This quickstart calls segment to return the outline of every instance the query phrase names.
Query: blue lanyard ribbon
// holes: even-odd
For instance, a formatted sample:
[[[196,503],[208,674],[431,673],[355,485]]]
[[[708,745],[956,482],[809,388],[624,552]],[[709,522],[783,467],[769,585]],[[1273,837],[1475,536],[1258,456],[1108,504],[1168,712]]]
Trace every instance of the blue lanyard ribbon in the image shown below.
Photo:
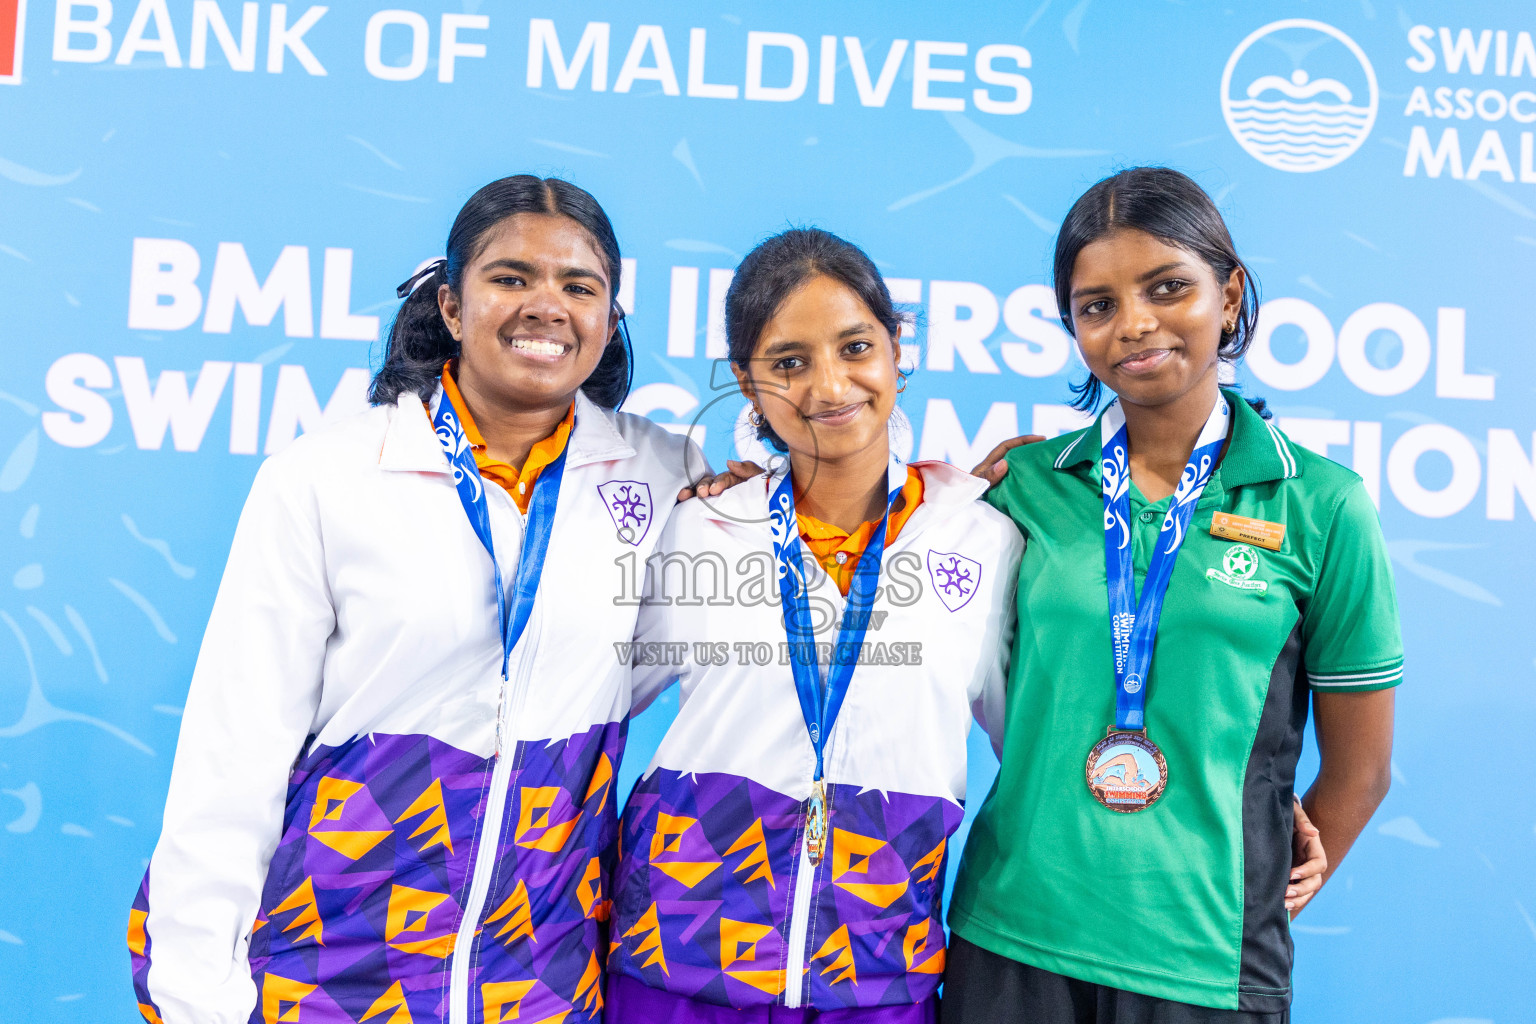
[[[816,651],[815,626],[808,604],[804,562],[795,509],[791,472],[787,470],[770,499],[769,518],[792,670],[797,693],[816,758],[815,781],[823,779],[824,749],[849,689],[877,591],[890,511],[902,491],[899,486],[889,491],[886,509],[855,567],[838,637],[832,653],[824,686]]]
[[[1135,583],[1129,501],[1128,438],[1124,415],[1117,400],[1106,409],[1101,422],[1102,460],[1102,491],[1104,515],[1106,574],[1116,682],[1116,730],[1144,730],[1147,683],[1163,602],[1176,559],[1197,504],[1214,471],[1227,436],[1230,407],[1222,395],[1205,424],[1166,512],[1138,602]]]
[[[452,468],[456,490],[471,525],[491,558],[497,599],[498,619],[503,650],[502,675],[506,679],[511,653],[525,630],[530,617],[549,544],[566,458],[565,450],[540,472],[527,515],[524,538],[514,580],[510,609],[499,562],[495,553],[484,483],[473,455],[472,447],[447,395],[440,395],[438,408],[433,420],[435,432]]]

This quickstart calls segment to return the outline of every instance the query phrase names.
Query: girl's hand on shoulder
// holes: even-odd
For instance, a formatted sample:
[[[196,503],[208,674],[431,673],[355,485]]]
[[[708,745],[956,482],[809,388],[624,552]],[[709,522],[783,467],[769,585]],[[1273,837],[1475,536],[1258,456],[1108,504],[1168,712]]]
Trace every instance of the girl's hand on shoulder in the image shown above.
[[[1320,889],[1328,866],[1327,857],[1318,830],[1313,824],[1305,811],[1299,798],[1294,796],[1294,820],[1292,842],[1292,867],[1284,901],[1292,920]]]
[[[691,486],[681,489],[676,500],[680,502],[696,496],[707,497],[719,495],[729,488],[765,472],[763,468],[752,462],[742,462],[727,460],[727,470],[719,474],[703,477]]]
[[[1029,434],[1020,436],[1001,442],[972,470],[972,475],[986,479],[991,486],[996,486],[1006,474],[1008,469],[1005,457],[1009,451],[1022,445],[1036,443],[1047,439],[1042,435]]]

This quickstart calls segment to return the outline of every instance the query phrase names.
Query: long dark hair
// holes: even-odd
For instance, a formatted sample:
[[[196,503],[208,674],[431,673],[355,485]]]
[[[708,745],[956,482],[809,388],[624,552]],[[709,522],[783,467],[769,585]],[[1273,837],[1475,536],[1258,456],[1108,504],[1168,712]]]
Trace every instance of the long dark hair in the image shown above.
[[[1210,197],[1187,175],[1168,167],[1133,167],[1097,182],[1073,204],[1058,232],[1054,254],[1053,283],[1060,317],[1067,331],[1075,336],[1070,301],[1072,271],[1082,249],[1119,228],[1137,229],[1203,259],[1212,270],[1218,283],[1225,284],[1239,267],[1245,274],[1244,294],[1233,330],[1222,334],[1218,347],[1219,358],[1231,362],[1241,358],[1251,343],[1256,324],[1259,303],[1257,279],[1238,256],[1224,220]],[[1071,406],[1082,411],[1095,411],[1102,397],[1102,384],[1091,372],[1084,382],[1070,386],[1076,397]],[[1249,402],[1262,415],[1266,405],[1261,398]]]
[[[903,316],[896,310],[885,282],[872,261],[859,247],[829,232],[815,228],[793,228],[766,239],[749,252],[738,267],[725,300],[725,324],[730,362],[745,371],[763,331],[790,294],[812,277],[824,275],[843,283],[858,297],[897,344]],[[764,418],[757,426],[758,437],[782,453],[788,448]]]
[[[615,304],[623,268],[619,248],[610,220],[597,200],[585,190],[562,179],[517,174],[484,185],[464,205],[453,222],[445,247],[445,258],[415,282],[393,321],[381,366],[372,379],[369,398],[374,405],[390,404],[409,391],[427,401],[436,389],[445,361],[459,356],[460,348],[442,320],[436,296],[444,282],[458,294],[466,266],[480,255],[493,228],[508,217],[522,213],[566,216],[581,226],[591,238],[603,258]],[[619,323],[593,373],[581,388],[597,405],[616,409],[628,394],[632,377],[632,357],[622,309]]]

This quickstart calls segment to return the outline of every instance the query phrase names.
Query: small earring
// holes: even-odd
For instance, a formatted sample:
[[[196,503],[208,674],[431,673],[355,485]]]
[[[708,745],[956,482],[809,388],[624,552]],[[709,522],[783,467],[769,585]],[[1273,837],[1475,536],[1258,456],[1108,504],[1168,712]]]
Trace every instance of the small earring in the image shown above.
[[[909,380],[905,374],[899,374],[900,382],[897,389],[897,393],[899,394],[903,393]]]
[[[1223,325],[1223,333],[1229,335],[1235,332],[1235,322],[1229,322]]]
[[[753,410],[749,416],[749,420],[754,427],[760,429],[764,426],[765,421],[763,416],[758,408],[754,405]]]

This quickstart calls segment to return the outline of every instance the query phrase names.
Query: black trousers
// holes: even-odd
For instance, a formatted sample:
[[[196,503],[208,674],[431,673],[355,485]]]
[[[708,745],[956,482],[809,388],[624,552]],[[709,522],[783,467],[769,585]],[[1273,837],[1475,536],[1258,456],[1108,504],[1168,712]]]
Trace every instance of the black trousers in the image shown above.
[[[1258,1013],[1210,1008],[1167,1000],[1073,979],[1006,958],[953,935],[949,947],[941,1007],[941,1024],[1289,1024],[1289,1011]]]

